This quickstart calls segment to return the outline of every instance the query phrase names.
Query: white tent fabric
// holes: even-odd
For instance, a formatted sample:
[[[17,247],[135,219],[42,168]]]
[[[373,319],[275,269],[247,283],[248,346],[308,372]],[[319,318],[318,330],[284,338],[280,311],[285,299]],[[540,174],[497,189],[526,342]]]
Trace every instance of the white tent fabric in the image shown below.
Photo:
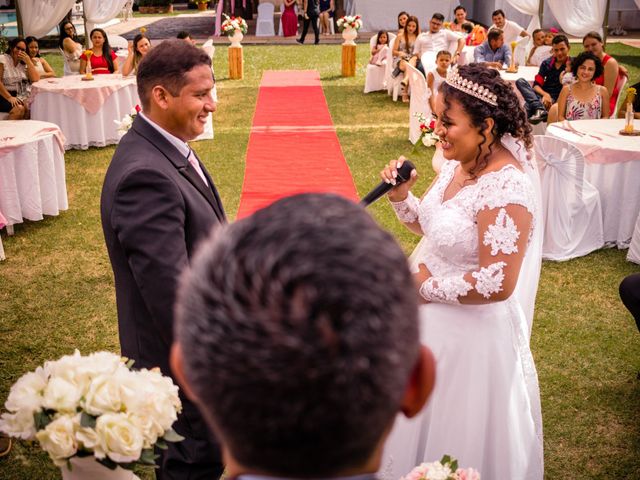
[[[75,0],[17,0],[20,12],[23,27],[24,35],[39,37],[43,36],[58,24],[73,7]]]
[[[533,16],[527,28],[527,31],[531,32],[536,29],[540,27],[539,18],[538,16],[540,0],[508,0],[509,3],[519,11],[525,14]]]
[[[114,18],[122,11],[127,0],[83,0],[87,29],[89,32],[96,26],[94,25],[105,23]]]
[[[553,14],[558,21],[563,31],[571,35],[581,37],[590,31],[597,31],[602,32],[602,26],[607,4],[607,0],[548,0],[548,4]]]
[[[397,0],[390,2],[387,0],[354,0],[352,10],[357,14],[361,15],[363,23],[363,31],[367,31],[376,32],[380,30],[386,30],[393,31],[397,30],[397,14],[401,11],[407,11],[419,18],[421,31],[428,27],[428,23],[433,13],[438,12],[442,13],[447,18],[451,18],[452,9],[459,4],[459,0]]]

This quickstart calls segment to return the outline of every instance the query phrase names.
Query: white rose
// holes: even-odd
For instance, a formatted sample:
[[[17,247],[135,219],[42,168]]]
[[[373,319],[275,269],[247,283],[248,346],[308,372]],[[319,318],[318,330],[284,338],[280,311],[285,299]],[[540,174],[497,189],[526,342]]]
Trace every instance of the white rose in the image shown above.
[[[423,137],[422,141],[425,146],[430,147],[435,145],[438,139],[431,135],[431,134],[427,134]]]
[[[95,429],[98,437],[98,444],[100,449],[112,460],[118,463],[126,463],[137,461],[140,457],[143,446],[143,438],[141,432],[130,418],[128,414],[120,413],[108,413],[100,416],[97,420]]]
[[[144,440],[144,448],[150,448],[156,443],[158,438],[164,435],[166,429],[155,420],[151,414],[140,415],[132,414],[130,416],[132,421],[140,431]]]
[[[86,357],[82,357],[77,349],[74,354],[65,356],[56,361],[45,363],[45,369],[50,374],[51,379],[58,378],[62,379],[74,386],[75,390],[79,390],[83,396],[93,376],[83,365],[86,361]]]
[[[123,402],[126,406],[126,410],[144,419],[151,418],[157,426],[154,431],[158,428],[162,432],[157,432],[158,436],[162,436],[164,432],[170,428],[177,418],[177,414],[181,409],[181,403],[178,393],[178,388],[169,377],[163,376],[159,371],[143,369],[139,371],[132,372],[136,377],[133,389],[123,389]],[[149,421],[143,420],[143,424],[147,425]]]
[[[47,377],[43,367],[38,367],[35,372],[30,372],[19,378],[11,388],[8,398],[5,404],[5,408],[14,412],[22,409],[26,409],[32,412],[40,410],[42,406],[43,393],[47,385]]]
[[[100,415],[109,412],[120,412],[122,403],[120,391],[121,391],[119,376],[110,374],[108,375],[102,375],[93,379],[86,394],[84,402],[84,408],[87,413],[94,415]]]
[[[43,405],[46,408],[55,410],[59,412],[74,412],[83,393],[75,384],[65,379],[53,377],[49,382],[44,392]]]
[[[98,435],[96,431],[92,428],[79,426],[76,433],[76,438],[79,443],[78,447],[88,451],[93,451],[95,457],[99,459],[103,459],[106,455],[101,446],[99,442]]]
[[[45,428],[36,433],[36,438],[39,442],[41,446],[49,455],[56,465],[63,465],[68,457],[74,456],[77,451],[77,442],[75,436],[75,431],[77,424],[70,415],[64,415],[59,417],[50,423]]]
[[[102,351],[93,353],[84,358],[84,360],[79,367],[80,372],[88,374],[94,377],[101,375],[114,373],[120,368],[124,368],[124,359],[119,355],[110,352]]]
[[[8,435],[20,438],[24,440],[32,440],[35,438],[36,432],[33,413],[30,409],[21,409],[13,413],[3,413],[0,417],[0,430]]]

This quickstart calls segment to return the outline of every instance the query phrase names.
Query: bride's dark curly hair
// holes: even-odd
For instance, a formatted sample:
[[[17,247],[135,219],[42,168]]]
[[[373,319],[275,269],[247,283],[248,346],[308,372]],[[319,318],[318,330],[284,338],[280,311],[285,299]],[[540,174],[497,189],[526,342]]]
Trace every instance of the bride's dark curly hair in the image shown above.
[[[446,108],[450,108],[452,101],[456,100],[470,117],[471,125],[480,129],[483,140],[478,146],[478,152],[475,166],[470,173],[474,178],[477,173],[485,168],[493,152],[494,146],[499,144],[502,137],[506,134],[511,134],[516,140],[521,140],[527,149],[532,148],[532,129],[528,121],[527,116],[512,86],[501,78],[497,70],[475,63],[458,67],[459,75],[488,89],[497,96],[497,106],[491,105],[471,95],[452,87],[445,82],[441,84],[440,89]],[[482,132],[487,127],[486,118],[493,118],[495,124],[493,130],[494,139],[489,146],[489,154],[481,158],[482,148],[488,140]]]

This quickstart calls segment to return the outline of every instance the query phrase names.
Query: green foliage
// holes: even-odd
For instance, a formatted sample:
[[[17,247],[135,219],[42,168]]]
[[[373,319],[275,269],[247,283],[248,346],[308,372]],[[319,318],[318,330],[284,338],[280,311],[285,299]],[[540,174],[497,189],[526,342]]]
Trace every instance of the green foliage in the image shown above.
[[[640,478],[640,382],[635,378],[640,368],[640,341],[633,320],[618,299],[617,286],[623,277],[639,269],[625,260],[626,252],[608,248],[568,262],[543,264],[531,342],[540,382],[544,428],[546,479],[567,477],[585,479]],[[84,353],[100,350],[119,351],[113,279],[100,225],[99,200],[103,178],[114,147],[66,152],[66,175],[70,209],[58,216],[16,226],[16,236],[2,238],[8,259],[0,264],[0,363],[0,401],[4,401],[13,382],[48,359],[57,358],[78,348]],[[340,77],[340,45],[244,46],[245,79],[233,82],[227,78],[227,46],[217,46],[214,61],[220,103],[214,116],[215,140],[192,143],[217,184],[230,220],[236,216],[242,184],[246,153],[261,75],[265,69],[318,69],[334,124],[358,192],[363,195],[379,182],[378,173],[384,163],[404,153],[418,166],[419,178],[414,191],[424,191],[433,178],[430,162],[432,149],[422,148],[414,156],[408,139],[408,105],[392,102],[385,93],[362,94],[366,64],[369,59],[368,44],[358,44],[356,77]],[[59,479],[59,471],[37,445],[17,441],[10,455],[0,460],[0,477],[4,480]],[[408,254],[419,239],[399,225],[387,201],[378,201],[368,209],[381,226],[391,230]],[[630,70],[632,80],[640,76],[640,50],[612,43],[606,49]],[[45,56],[58,74],[62,75],[62,60],[56,53]],[[136,473],[142,480],[154,479],[153,469],[136,467]],[[303,161],[292,151],[290,162]],[[579,46],[572,44],[574,54]]]

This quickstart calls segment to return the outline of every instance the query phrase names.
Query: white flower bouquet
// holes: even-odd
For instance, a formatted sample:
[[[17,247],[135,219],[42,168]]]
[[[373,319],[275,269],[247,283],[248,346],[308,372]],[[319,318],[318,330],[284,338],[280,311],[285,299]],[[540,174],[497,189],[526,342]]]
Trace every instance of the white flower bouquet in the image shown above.
[[[130,114],[124,116],[121,121],[115,120],[113,121],[117,126],[117,130],[120,138],[125,134],[126,134],[131,127],[134,120],[137,115],[141,110],[141,108],[139,105],[135,105],[135,107],[131,110]]]
[[[456,459],[446,455],[438,462],[423,463],[415,468],[400,480],[480,480],[480,475],[475,469],[471,468],[463,469],[458,467],[458,463]]]
[[[363,26],[360,14],[353,16],[344,16],[337,20],[337,25],[340,31],[342,31],[347,28],[352,28],[357,31]]]
[[[223,33],[228,36],[234,35],[235,31],[239,30],[246,35],[248,30],[248,26],[245,20],[241,17],[230,17],[225,14],[226,20],[221,24],[221,28]]]
[[[435,132],[435,120],[431,119],[428,123],[423,113],[415,113],[414,115],[418,120],[420,124],[420,136],[416,143],[417,146],[420,143],[428,147],[435,146],[439,140],[439,136]]]
[[[158,369],[130,370],[133,362],[109,352],[98,352],[82,357],[77,349],[74,354],[65,356],[55,361],[48,361],[41,367],[22,376],[11,388],[5,407],[7,411],[0,418],[0,431],[23,440],[37,440],[57,466],[69,468],[71,458],[94,456],[96,461],[113,471],[120,466],[130,471],[136,463],[153,465],[156,457],[152,447],[167,448],[166,441],[176,442],[184,439],[171,428],[182,407],[178,394],[178,388],[169,377],[163,376]]]

